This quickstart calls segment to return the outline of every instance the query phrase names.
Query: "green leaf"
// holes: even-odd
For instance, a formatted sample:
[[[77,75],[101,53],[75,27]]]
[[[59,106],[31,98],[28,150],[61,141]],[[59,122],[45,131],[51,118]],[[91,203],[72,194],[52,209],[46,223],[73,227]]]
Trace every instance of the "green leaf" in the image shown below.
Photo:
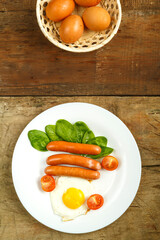
[[[47,135],[51,141],[60,141],[63,139],[57,135],[55,131],[55,125],[48,125],[45,127],[45,131]]]
[[[47,151],[46,147],[47,145],[50,141],[50,140],[45,132],[44,132],[37,130],[32,130],[28,132],[28,137],[32,146],[36,149],[40,151]]]
[[[85,143],[89,143],[87,142],[93,138],[95,138],[95,137],[94,133],[90,130],[89,130],[85,132],[83,138],[82,139],[82,143],[87,144]]]
[[[101,147],[101,153],[97,155],[87,155],[87,157],[89,157],[93,159],[98,159],[106,156],[112,153],[113,152],[113,148],[107,147]]]
[[[98,136],[98,137],[93,138],[87,142],[87,144],[91,144],[100,146],[101,147],[106,147],[107,145],[107,138],[102,136]]]
[[[75,128],[71,123],[66,120],[62,119],[61,119],[56,122],[56,126],[55,131],[56,129],[56,134],[64,140],[70,142],[77,142],[78,137],[77,136],[77,132]]]
[[[81,143],[84,135],[86,131],[90,130],[87,125],[83,122],[82,121],[78,121],[72,126],[74,126],[77,132],[77,142]]]

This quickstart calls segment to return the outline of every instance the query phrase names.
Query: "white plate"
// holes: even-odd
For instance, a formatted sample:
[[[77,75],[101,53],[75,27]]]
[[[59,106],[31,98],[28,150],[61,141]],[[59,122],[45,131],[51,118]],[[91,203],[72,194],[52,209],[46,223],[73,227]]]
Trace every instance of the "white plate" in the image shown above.
[[[12,165],[12,174],[14,186],[18,196],[25,209],[36,219],[43,224],[51,228],[62,232],[71,233],[85,233],[94,231],[102,228],[112,223],[117,219],[125,212],[132,202],[135,196],[139,186],[141,175],[141,160],[138,148],[134,138],[131,133],[122,121],[110,112],[98,106],[86,103],[67,103],[53,107],[43,112],[32,120],[26,127],[21,134],[18,140],[13,154]],[[90,211],[85,215],[76,218],[74,221],[62,222],[60,217],[53,213],[50,200],[50,194],[41,190],[40,181],[41,178],[44,174],[44,169],[46,166],[45,159],[54,152],[40,152],[34,149],[30,144],[27,134],[29,130],[36,129],[44,131],[45,126],[49,124],[55,124],[58,119],[65,119],[73,123],[80,120],[85,122],[89,127],[94,132],[96,136],[106,136],[108,140],[108,146],[113,147],[114,151],[112,155],[118,158],[119,162],[119,167],[114,172],[109,172],[105,170],[101,170],[101,178],[92,182],[97,190],[97,193],[103,194],[105,202],[101,209],[94,211]]]

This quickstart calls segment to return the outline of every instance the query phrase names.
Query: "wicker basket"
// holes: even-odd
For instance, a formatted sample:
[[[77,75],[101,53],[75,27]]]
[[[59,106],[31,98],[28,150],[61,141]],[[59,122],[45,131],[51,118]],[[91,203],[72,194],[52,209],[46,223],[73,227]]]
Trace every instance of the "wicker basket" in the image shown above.
[[[99,5],[104,8],[108,11],[111,17],[111,24],[109,28],[107,30],[99,32],[89,31],[91,30],[85,29],[85,30],[82,36],[79,40],[72,44],[65,44],[65,43],[61,41],[59,34],[59,29],[61,22],[55,23],[47,18],[45,10],[47,5],[50,0],[37,0],[36,12],[37,16],[38,23],[45,37],[56,46],[68,51],[75,52],[87,52],[95,50],[102,47],[110,41],[117,32],[120,25],[122,13],[121,10],[121,5],[119,0],[102,0]],[[76,7],[73,13],[82,16],[84,9],[83,7],[77,6]]]

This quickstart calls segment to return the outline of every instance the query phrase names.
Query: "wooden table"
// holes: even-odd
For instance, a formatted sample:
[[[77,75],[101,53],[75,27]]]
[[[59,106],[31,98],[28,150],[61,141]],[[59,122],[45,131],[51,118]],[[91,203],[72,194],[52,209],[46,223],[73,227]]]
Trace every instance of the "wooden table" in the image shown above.
[[[104,47],[96,51],[82,54],[76,54],[64,51],[54,46],[44,38],[36,22],[35,9],[36,0],[0,0],[0,7],[0,114],[0,137],[1,141],[0,156],[0,215],[1,219],[0,239],[5,240],[58,240],[62,239],[89,240],[103,240],[107,239],[122,240],[156,240],[160,239],[160,168],[160,66],[160,0],[121,0],[123,15],[122,22],[118,33],[111,42]],[[115,222],[109,226],[93,233],[73,235],[58,232],[44,226],[31,217],[21,204],[14,190],[11,173],[11,163],[14,146],[20,133],[29,121],[42,111],[58,104],[75,101],[86,102],[96,104],[114,113],[126,124],[133,134],[138,144],[142,159],[142,174],[141,183],[137,195],[128,210]]]

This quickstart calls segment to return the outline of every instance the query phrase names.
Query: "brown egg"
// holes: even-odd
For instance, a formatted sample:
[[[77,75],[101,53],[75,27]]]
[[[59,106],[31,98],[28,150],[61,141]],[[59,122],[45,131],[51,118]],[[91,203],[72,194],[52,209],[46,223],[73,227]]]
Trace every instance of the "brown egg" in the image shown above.
[[[79,5],[84,7],[88,7],[95,6],[100,3],[101,0],[75,0],[75,2]]]
[[[79,39],[82,35],[84,30],[84,25],[81,17],[77,15],[72,15],[63,20],[63,22],[61,24],[59,33],[60,33],[61,40],[66,43],[73,43]]]
[[[85,10],[82,17],[83,17],[83,20],[87,28],[94,31],[100,31],[104,30],[109,27],[111,20],[111,18],[108,12],[104,9],[100,7],[90,7]]]
[[[73,0],[51,0],[47,6],[46,9],[46,16],[51,20],[57,22],[62,20],[68,16],[72,13],[75,7],[75,4]]]

